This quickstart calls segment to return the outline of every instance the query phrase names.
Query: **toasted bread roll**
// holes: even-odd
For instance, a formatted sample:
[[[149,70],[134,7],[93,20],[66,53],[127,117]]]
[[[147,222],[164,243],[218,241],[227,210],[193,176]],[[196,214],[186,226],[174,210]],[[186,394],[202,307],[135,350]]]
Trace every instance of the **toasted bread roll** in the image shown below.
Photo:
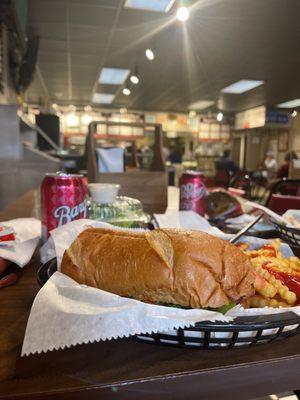
[[[61,271],[78,282],[123,296],[156,303],[165,303],[194,308],[205,307],[215,308],[226,304],[233,300],[245,299],[254,293],[254,273],[248,257],[233,245],[220,239],[205,233],[194,231],[185,231],[170,229],[158,229],[153,231],[138,233],[127,231],[90,228],[82,232],[69,248],[65,251],[61,266]]]

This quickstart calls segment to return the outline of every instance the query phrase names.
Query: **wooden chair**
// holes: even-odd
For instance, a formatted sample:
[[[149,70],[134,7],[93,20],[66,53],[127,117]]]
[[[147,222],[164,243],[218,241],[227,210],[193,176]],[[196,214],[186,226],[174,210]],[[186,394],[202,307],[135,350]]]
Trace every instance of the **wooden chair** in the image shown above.
[[[162,128],[160,124],[148,123],[134,123],[116,122],[94,121],[89,124],[89,130],[86,141],[86,146],[87,176],[89,182],[113,183],[117,183],[121,185],[120,194],[135,198],[141,201],[146,212],[151,213],[164,213],[167,207],[167,173],[162,151]],[[133,167],[128,167],[124,173],[99,173],[96,154],[95,134],[98,125],[136,127],[154,131],[153,159],[149,170],[144,170],[137,167],[136,157],[133,153],[132,162]],[[108,140],[114,137],[107,136]],[[125,135],[123,140],[127,140]],[[132,149],[135,150],[135,144]]]

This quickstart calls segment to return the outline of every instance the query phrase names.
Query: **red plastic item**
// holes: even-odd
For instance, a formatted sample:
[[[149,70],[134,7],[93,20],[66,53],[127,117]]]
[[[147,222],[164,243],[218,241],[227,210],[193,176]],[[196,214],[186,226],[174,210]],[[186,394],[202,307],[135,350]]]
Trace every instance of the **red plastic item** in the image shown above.
[[[15,240],[15,236],[12,232],[11,234],[0,236],[0,242],[5,241],[13,241]]]

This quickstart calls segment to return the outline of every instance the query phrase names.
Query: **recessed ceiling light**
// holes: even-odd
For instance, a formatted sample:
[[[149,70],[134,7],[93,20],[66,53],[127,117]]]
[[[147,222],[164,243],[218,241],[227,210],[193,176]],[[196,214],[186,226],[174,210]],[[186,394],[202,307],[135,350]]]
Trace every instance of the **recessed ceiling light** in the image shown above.
[[[163,12],[168,12],[171,8],[175,0],[126,0],[124,6],[126,8],[131,8],[145,10]]]
[[[58,109],[58,104],[54,103],[52,104],[52,108],[56,109],[57,107]]]
[[[99,83],[103,84],[107,84],[116,85],[123,84],[127,78],[131,70],[127,69],[116,68],[104,67],[106,68],[102,68],[99,78]]]
[[[138,84],[139,83],[139,79],[138,76],[134,75],[133,74],[130,78],[130,81],[134,84]]]
[[[215,104],[214,101],[205,100],[201,100],[196,102],[195,102],[189,105],[188,108],[191,109],[198,110],[202,110],[207,108]]]
[[[95,103],[109,104],[112,103],[115,97],[115,95],[113,94],[95,93],[94,94],[92,100]]]
[[[300,106],[300,98],[299,98],[297,99],[296,99],[282,103],[278,104],[277,107],[282,108],[295,108]]]
[[[146,57],[150,60],[154,60],[155,56],[153,51],[150,49],[146,49],[145,53]]]
[[[220,111],[217,115],[217,121],[221,122],[223,119],[223,113],[221,112]]]
[[[176,15],[177,19],[181,21],[182,22],[186,22],[184,21],[188,20],[189,16],[189,11],[187,7],[181,7],[177,9]]]
[[[124,88],[122,91],[124,95],[129,96],[131,93],[130,89],[128,88]]]
[[[241,80],[239,81],[234,83],[222,89],[221,92],[225,93],[236,94],[241,94],[257,87],[262,85],[265,81],[257,80]]]

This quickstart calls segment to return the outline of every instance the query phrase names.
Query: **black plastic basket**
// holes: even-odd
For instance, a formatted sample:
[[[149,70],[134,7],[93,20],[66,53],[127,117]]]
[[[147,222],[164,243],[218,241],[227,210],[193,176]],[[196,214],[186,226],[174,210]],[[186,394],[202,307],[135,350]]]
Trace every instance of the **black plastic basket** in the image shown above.
[[[292,312],[285,312],[285,313],[244,317],[238,317],[232,322],[204,322],[198,323],[193,327],[182,329],[175,329],[171,331],[152,334],[136,335],[131,338],[137,341],[162,345],[188,348],[205,349],[210,349],[231,348],[243,346],[250,346],[262,343],[269,343],[273,341],[290,337],[300,332],[300,317]],[[52,259],[38,269],[37,276],[38,283],[43,286],[50,277],[57,269],[57,263],[56,259]]]
[[[252,346],[258,344],[268,343],[290,337],[300,332],[300,317],[292,312],[288,312],[278,314],[242,317],[238,317],[232,322],[204,322],[198,323],[193,327],[182,329],[175,329],[171,331],[152,334],[140,335],[135,335],[134,340],[141,342],[170,346],[199,349],[218,349],[223,348],[228,349],[238,347]]]
[[[272,222],[280,233],[280,237],[287,243],[293,246],[295,246],[300,247],[300,229],[289,227],[283,224],[278,223],[278,222],[273,219],[272,218]]]

